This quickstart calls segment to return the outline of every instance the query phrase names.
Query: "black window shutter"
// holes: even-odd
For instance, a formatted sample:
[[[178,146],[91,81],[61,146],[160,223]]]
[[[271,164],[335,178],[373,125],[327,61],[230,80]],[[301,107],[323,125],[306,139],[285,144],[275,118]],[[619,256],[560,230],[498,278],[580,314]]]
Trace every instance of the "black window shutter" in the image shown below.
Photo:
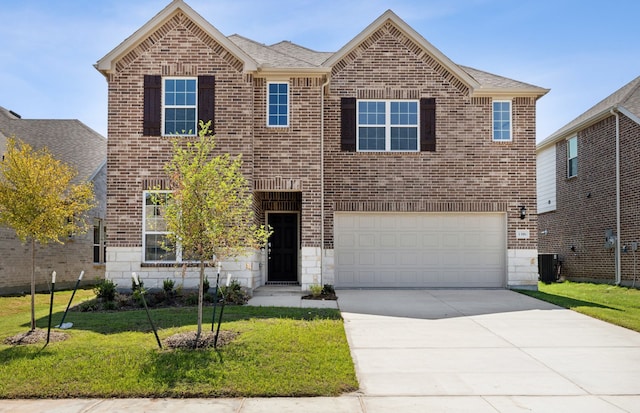
[[[341,150],[343,151],[356,152],[356,98],[341,98]]]
[[[198,76],[198,130],[199,128],[199,121],[201,120],[205,123],[211,120],[209,131],[215,134],[215,76],[205,75],[207,76]]]
[[[436,103],[435,98],[420,98],[420,151],[436,151]]]
[[[160,75],[144,75],[144,98],[143,121],[143,136],[160,136],[161,132],[161,105],[162,79]]]

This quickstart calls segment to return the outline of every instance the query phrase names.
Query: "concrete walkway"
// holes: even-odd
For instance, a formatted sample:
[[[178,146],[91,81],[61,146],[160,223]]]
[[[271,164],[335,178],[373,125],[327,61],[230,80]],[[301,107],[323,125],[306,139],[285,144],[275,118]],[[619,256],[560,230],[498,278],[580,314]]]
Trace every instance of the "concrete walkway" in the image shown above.
[[[340,290],[338,302],[301,300],[300,294],[273,291],[257,294],[249,305],[263,305],[340,307],[361,388],[356,393],[334,398],[203,399],[47,400],[0,400],[0,412],[179,412],[259,413],[266,412],[359,412],[363,413],[394,412],[550,412],[577,413],[640,412],[640,334],[621,328],[507,290]]]

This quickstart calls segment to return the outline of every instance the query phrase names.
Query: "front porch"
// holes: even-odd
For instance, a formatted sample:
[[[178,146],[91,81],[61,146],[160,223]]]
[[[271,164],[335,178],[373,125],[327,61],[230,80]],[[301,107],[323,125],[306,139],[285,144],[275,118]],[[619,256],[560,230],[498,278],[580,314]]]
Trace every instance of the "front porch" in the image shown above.
[[[261,278],[256,284],[257,288],[264,285],[277,286],[297,287],[299,291],[308,291],[310,284],[321,284],[321,251],[320,247],[304,245],[310,244],[309,239],[320,238],[314,234],[319,232],[319,222],[315,223],[310,217],[317,215],[304,207],[311,208],[311,202],[304,202],[303,197],[307,195],[300,191],[255,191],[254,196],[254,202],[256,213],[259,223],[270,226],[274,230],[265,250],[264,261],[261,265]]]
[[[254,290],[251,298],[247,305],[258,306],[298,307],[301,308],[329,308],[338,309],[338,300],[314,300],[301,298],[308,293],[301,290],[300,286],[285,286],[265,285]]]

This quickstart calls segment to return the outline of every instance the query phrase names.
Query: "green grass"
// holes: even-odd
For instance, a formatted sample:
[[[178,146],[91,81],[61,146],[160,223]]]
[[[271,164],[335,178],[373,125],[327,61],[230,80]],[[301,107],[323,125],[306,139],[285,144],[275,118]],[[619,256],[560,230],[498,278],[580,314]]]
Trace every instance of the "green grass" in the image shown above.
[[[519,291],[525,294],[608,322],[640,332],[640,290],[604,284],[576,283],[566,282],[549,284],[539,283],[539,291]]]
[[[357,389],[358,385],[340,314],[337,310],[263,307],[229,306],[225,308],[222,329],[240,332],[234,341],[216,350],[159,350],[144,310],[112,312],[69,312],[65,321],[74,323],[73,328],[65,331],[71,336],[65,341],[51,343],[42,351],[43,344],[12,346],[2,344],[5,338],[29,330],[29,297],[5,297],[0,300],[0,398],[113,397],[244,397],[275,396],[334,396]],[[196,308],[166,308],[151,310],[152,319],[158,328],[160,338],[164,339],[178,332],[196,331]],[[47,328],[49,295],[38,294],[36,315],[38,328]],[[70,291],[55,294],[53,325],[59,324],[70,295]],[[78,291],[73,304],[93,298],[92,291]],[[205,318],[209,324],[203,325],[203,330],[210,331],[210,319]],[[211,307],[204,312],[211,318]]]

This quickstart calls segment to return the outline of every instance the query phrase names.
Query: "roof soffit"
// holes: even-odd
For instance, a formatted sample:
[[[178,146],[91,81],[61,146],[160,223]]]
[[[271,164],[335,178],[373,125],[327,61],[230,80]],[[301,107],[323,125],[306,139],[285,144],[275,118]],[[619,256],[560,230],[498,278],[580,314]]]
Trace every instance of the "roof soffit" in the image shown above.
[[[419,46],[422,50],[467,87],[473,95],[473,90],[480,86],[478,82],[461,68],[447,57],[405,22],[401,19],[391,10],[388,10],[378,18],[344,46],[323,63],[323,66],[332,67],[344,59],[364,42],[372,35],[386,24],[390,22],[410,40]]]
[[[171,3],[135,32],[102,58],[94,65],[96,69],[106,76],[111,73],[115,73],[116,63],[143,42],[153,33],[170,20],[177,14],[181,12],[207,34],[243,63],[245,72],[256,71],[258,65],[253,59],[195,11],[182,0],[173,0]]]

